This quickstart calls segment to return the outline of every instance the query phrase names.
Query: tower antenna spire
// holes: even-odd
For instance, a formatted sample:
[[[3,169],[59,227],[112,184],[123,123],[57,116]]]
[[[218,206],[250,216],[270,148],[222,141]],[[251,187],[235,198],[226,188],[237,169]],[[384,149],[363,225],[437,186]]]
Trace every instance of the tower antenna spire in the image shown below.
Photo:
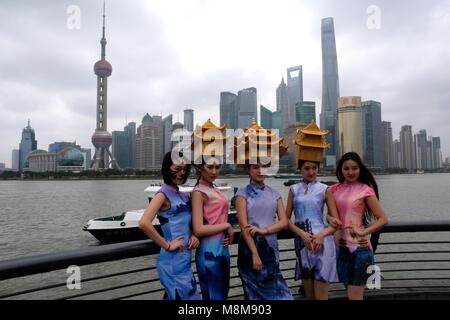
[[[106,5],[106,1],[104,0],[103,3],[103,23],[102,28],[101,51],[101,59],[104,60],[105,60],[106,43],[107,43],[105,35],[105,17]]]

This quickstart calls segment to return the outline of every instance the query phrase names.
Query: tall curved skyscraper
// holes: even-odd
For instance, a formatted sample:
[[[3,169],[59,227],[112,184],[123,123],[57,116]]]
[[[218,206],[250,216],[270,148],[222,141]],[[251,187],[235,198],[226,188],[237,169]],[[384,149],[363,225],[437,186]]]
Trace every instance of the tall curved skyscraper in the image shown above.
[[[339,97],[339,83],[336,48],[334,25],[333,18],[330,17],[322,19],[321,24],[322,63],[322,107],[320,117],[320,123],[321,129],[329,131],[330,134],[327,136],[327,140],[330,144],[330,148],[325,149],[325,155],[337,155],[338,138],[336,134],[337,130],[337,112]]]

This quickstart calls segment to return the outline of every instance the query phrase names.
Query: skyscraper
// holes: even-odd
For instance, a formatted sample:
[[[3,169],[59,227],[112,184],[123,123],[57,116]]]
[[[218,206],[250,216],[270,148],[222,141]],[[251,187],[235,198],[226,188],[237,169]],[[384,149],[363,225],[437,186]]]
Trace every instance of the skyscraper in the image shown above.
[[[416,163],[416,168],[419,169],[430,169],[430,164],[427,163],[427,134],[425,129],[419,131],[419,133],[415,134],[414,137],[414,148]]]
[[[320,117],[320,125],[321,129],[329,131],[329,134],[327,140],[330,144],[330,148],[325,149],[325,155],[337,155],[337,145],[338,138],[336,137],[337,113],[339,94],[339,83],[337,59],[334,24],[332,17],[322,19],[321,24],[322,63],[322,107]]]
[[[23,172],[25,162],[29,153],[37,149],[37,142],[35,139],[35,133],[34,129],[30,126],[30,122],[28,119],[28,125],[22,131],[21,141],[19,147],[19,171]]]
[[[289,124],[293,122],[293,121],[294,120],[289,118],[289,109],[288,94],[287,87],[284,81],[284,79],[282,76],[282,80],[279,86],[277,87],[276,92],[276,104],[277,112],[280,112],[281,116],[281,130],[288,128]]]
[[[194,120],[194,110],[190,109],[185,109],[184,112],[184,126],[187,131],[193,132]]]
[[[171,141],[173,129],[173,119],[172,115],[167,115],[160,123],[160,131],[161,151],[160,155],[161,159],[161,164],[165,154],[170,151],[171,151],[172,141]],[[157,120],[155,115],[152,120]]]
[[[237,99],[237,95],[233,93],[229,92],[220,92],[220,126],[226,125],[227,129],[238,129],[238,118]]]
[[[261,126],[265,128],[272,128],[272,111],[262,105],[261,104],[260,108]]]
[[[401,145],[399,140],[397,139],[396,138],[393,142],[393,167],[396,168],[401,168]]]
[[[237,104],[238,116],[237,127],[242,129],[250,127],[253,119],[258,123],[257,108],[257,89],[253,87],[249,88],[243,89],[238,92],[237,101],[236,99]]]
[[[152,117],[147,113],[143,118],[142,123],[137,129],[136,144],[136,164],[137,168],[141,169],[156,170],[160,169],[161,163],[161,117],[156,116]]]
[[[277,111],[272,112],[272,111],[262,105],[260,105],[260,109],[261,125],[263,128],[270,129],[274,129],[281,130],[281,125],[280,116],[281,112]],[[280,130],[278,134],[282,133],[280,132]]]
[[[113,155],[121,168],[134,168],[136,143],[136,123],[132,122],[125,126],[123,131],[112,131],[112,149]]]
[[[432,137],[432,157],[433,161],[432,166],[433,169],[437,169],[442,168],[443,164],[442,166],[443,159],[441,149],[440,137]]]
[[[385,168],[393,168],[395,167],[394,160],[393,137],[392,132],[391,122],[384,121],[382,122],[383,126],[384,146],[384,164]]]
[[[302,66],[294,66],[296,67],[291,67],[287,69],[287,85],[288,101],[289,125],[295,122],[296,116],[296,103],[303,103],[303,79]]]
[[[408,169],[410,170],[416,168],[416,159],[414,151],[414,147],[412,131],[412,126],[408,125],[401,126],[400,137],[400,168]]]
[[[20,165],[20,150],[16,149],[13,149],[12,152],[12,166],[11,164],[12,171],[19,171]]]
[[[304,124],[308,124],[312,121],[316,122],[315,102],[313,101],[304,101],[301,103],[297,103],[296,108],[296,122],[298,122]]]
[[[364,159],[365,163],[369,166],[381,168],[384,167],[384,140],[381,116],[381,103],[376,101],[368,100],[370,101],[362,101],[362,107],[363,147]]]
[[[357,96],[350,96],[348,97],[343,97],[339,98],[338,115],[339,150],[339,157],[348,152],[355,152],[359,154],[361,158],[364,158],[362,136],[362,120],[361,97]]]
[[[110,156],[113,167],[119,168],[109,149],[112,142],[112,136],[107,130],[107,81],[112,72],[112,66],[105,58],[106,45],[107,43],[105,36],[105,4],[104,2],[103,13],[103,22],[101,44],[101,60],[97,61],[94,66],[94,71],[97,76],[97,124],[96,129],[92,137],[92,142],[95,147],[95,152],[93,162],[93,166],[94,170],[104,169],[109,168],[110,163],[109,158]]]

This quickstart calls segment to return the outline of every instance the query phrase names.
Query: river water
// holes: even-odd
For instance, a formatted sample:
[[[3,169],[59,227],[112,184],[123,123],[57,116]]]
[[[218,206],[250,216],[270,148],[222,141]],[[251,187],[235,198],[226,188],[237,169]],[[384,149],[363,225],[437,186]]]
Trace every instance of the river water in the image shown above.
[[[27,255],[55,252],[91,246],[99,246],[98,241],[87,232],[82,231],[82,227],[89,219],[116,214],[124,211],[146,207],[147,199],[144,190],[150,183],[160,182],[153,180],[92,180],[88,181],[0,181],[0,261]],[[57,289],[40,291],[15,297],[19,299],[46,299],[68,297],[74,294],[95,292],[100,288],[121,288],[103,293],[91,294],[81,299],[113,299],[144,292],[145,294],[133,297],[136,299],[161,299],[163,292],[146,293],[151,289],[162,289],[155,270],[139,272],[92,282],[83,280],[106,274],[112,274],[126,270],[136,270],[155,266],[157,255],[153,255],[85,266],[81,266],[82,286],[81,290],[70,290],[65,285],[69,275],[65,269],[51,272],[2,281],[0,287],[0,295],[13,293],[50,284],[64,284]],[[385,175],[376,177],[379,186],[382,205],[391,220],[402,220],[406,221],[450,219],[450,199],[449,195],[450,174],[423,174],[419,175]],[[286,201],[289,188],[284,186],[282,179],[268,178],[266,183],[278,190]],[[230,283],[235,288],[230,291],[230,297],[243,294],[236,268],[233,268]],[[248,178],[235,178],[231,179],[219,179],[217,183],[227,183],[232,186],[241,187],[249,183]],[[413,234],[414,240],[442,240],[440,234],[418,233]],[[291,259],[287,266],[290,271],[285,271],[284,276],[293,278],[293,250],[287,250],[281,255]],[[382,240],[401,240],[410,241],[411,234],[399,235],[386,234],[382,236]],[[393,278],[418,276],[414,272],[388,273]],[[425,250],[446,250],[446,245],[425,244]],[[292,249],[292,239],[280,240],[280,248]],[[383,260],[389,260],[407,257],[403,255],[386,255]],[[432,276],[448,277],[444,271],[431,271]],[[319,177],[323,181],[336,181],[335,177]],[[142,283],[124,289],[123,283]],[[238,246],[231,246],[231,253],[236,254]],[[289,285],[299,285],[292,280],[288,280]],[[423,258],[427,258],[429,253],[419,254]],[[390,266],[382,263],[383,271]],[[389,250],[400,249],[395,246],[390,246]],[[444,254],[441,258],[449,260],[449,256]],[[427,265],[420,264],[414,267],[422,267]],[[340,283],[332,286],[340,287]]]
[[[150,183],[159,182],[154,180],[91,180],[87,181],[0,181],[0,261],[25,255],[53,252],[98,245],[98,241],[92,235],[82,230],[82,226],[90,219],[101,216],[113,215],[124,211],[146,207],[147,199],[144,190]],[[403,220],[450,219],[450,174],[418,174],[416,175],[383,175],[375,177],[379,186],[381,203],[391,220]],[[289,188],[283,185],[284,179],[267,178],[266,183],[278,190],[286,201]],[[227,183],[232,186],[241,187],[248,183],[248,178],[218,179],[218,183]],[[324,181],[335,181],[336,177],[319,177]]]

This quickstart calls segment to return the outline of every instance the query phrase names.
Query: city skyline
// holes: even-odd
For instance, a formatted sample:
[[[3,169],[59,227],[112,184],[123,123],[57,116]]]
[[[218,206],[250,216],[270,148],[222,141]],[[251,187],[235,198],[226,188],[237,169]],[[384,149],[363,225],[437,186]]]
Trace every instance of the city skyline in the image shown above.
[[[298,4],[287,0],[275,4],[249,1],[235,9],[238,2],[205,4],[199,1],[178,2],[179,12],[172,12],[171,5],[152,1],[139,1],[127,6],[114,0],[107,3],[108,59],[114,66],[114,75],[108,84],[108,131],[121,130],[127,122],[137,122],[146,114],[174,115],[174,121],[180,119],[184,109],[191,108],[195,110],[195,123],[203,123],[209,116],[214,123],[219,123],[219,98],[222,91],[238,92],[244,88],[255,87],[258,91],[257,106],[263,105],[275,111],[275,91],[287,67],[298,65],[303,66],[303,89],[305,99],[316,102],[316,115],[321,112],[322,78],[320,35],[321,19],[327,17],[334,19],[341,96],[359,95],[364,100],[374,100],[382,103],[382,120],[392,123],[393,138],[398,139],[402,125],[412,125],[414,135],[424,128],[429,135],[441,137],[443,158],[450,156],[449,124],[450,112],[446,106],[450,101],[446,86],[450,81],[447,70],[450,65],[449,45],[441,40],[450,37],[450,2],[437,0],[432,6],[416,1],[407,5],[398,3],[347,0],[337,4],[330,1]],[[69,29],[68,24],[75,11],[68,10],[72,3],[43,1],[38,11],[25,2],[3,1],[0,7],[0,43],[5,50],[0,65],[0,162],[11,168],[11,151],[19,147],[21,131],[30,118],[40,149],[55,141],[76,141],[85,148],[90,146],[96,99],[95,76],[92,72],[92,64],[97,61],[103,1],[79,1],[75,4],[80,10],[80,29]],[[375,11],[368,10],[371,4],[380,8],[380,29],[371,29],[370,24]],[[258,17],[249,15],[254,5],[258,5]],[[236,24],[221,26],[231,15]],[[219,46],[225,41],[233,41],[233,46]]]

